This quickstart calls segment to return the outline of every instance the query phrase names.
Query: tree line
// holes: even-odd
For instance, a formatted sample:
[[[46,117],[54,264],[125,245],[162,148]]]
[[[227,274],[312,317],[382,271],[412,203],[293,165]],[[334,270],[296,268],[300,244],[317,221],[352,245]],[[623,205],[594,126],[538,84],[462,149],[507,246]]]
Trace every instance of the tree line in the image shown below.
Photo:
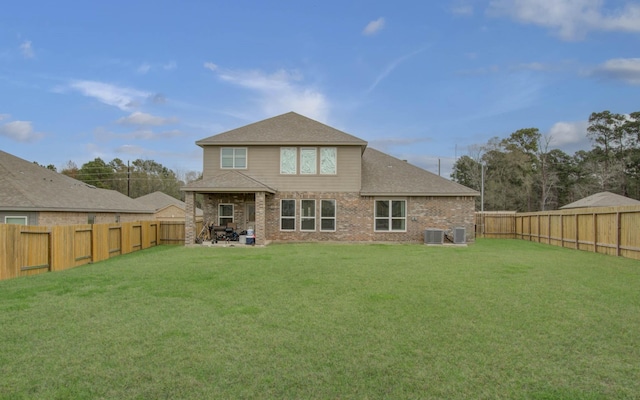
[[[192,171],[182,173],[174,171],[153,160],[145,160],[139,159],[126,163],[117,157],[108,163],[100,158],[96,158],[79,167],[72,161],[68,161],[59,172],[68,176],[99,188],[115,190],[132,198],[136,198],[157,191],[163,192],[177,199],[184,200],[184,193],[180,191],[180,187],[201,177],[200,173]],[[49,164],[46,168],[57,171],[56,167]]]
[[[624,114],[603,111],[591,113],[588,122],[587,135],[593,146],[589,151],[581,150],[572,155],[550,147],[553,138],[541,134],[537,128],[526,128],[515,131],[507,138],[494,137],[485,144],[471,146],[467,155],[461,157],[455,162],[451,176],[452,180],[479,191],[484,187],[484,205],[480,204],[481,198],[477,198],[477,209],[526,211],[552,210],[598,192],[607,191],[640,200],[640,111]]]

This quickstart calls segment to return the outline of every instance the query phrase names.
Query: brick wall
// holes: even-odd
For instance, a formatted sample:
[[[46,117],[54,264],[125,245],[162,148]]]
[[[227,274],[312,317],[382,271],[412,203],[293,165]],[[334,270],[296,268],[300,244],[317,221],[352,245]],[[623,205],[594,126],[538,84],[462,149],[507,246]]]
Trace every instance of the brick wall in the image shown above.
[[[406,232],[374,232],[374,205],[375,197],[363,197],[356,193],[321,193],[290,192],[267,196],[266,201],[266,236],[269,241],[339,241],[362,242],[397,242],[420,243],[424,242],[424,229],[435,228],[450,232],[458,226],[466,229],[467,241],[473,241],[475,237],[474,228],[475,203],[473,197],[407,197],[407,208]],[[316,199],[316,208],[320,206],[320,199],[336,199],[336,232],[319,232],[319,212],[316,218],[316,232],[300,231],[300,199]],[[280,199],[296,199],[296,231],[280,231],[280,203]]]
[[[375,197],[363,197],[358,193],[346,193],[280,192],[274,195],[268,194],[264,197],[264,228],[260,222],[262,218],[262,202],[253,194],[204,194],[204,220],[217,223],[217,204],[226,203],[234,204],[234,219],[238,222],[237,227],[238,232],[247,229],[243,224],[244,219],[245,201],[256,202],[256,222],[255,231],[257,244],[275,241],[327,241],[424,243],[424,229],[441,229],[451,234],[455,227],[465,227],[468,242],[475,240],[475,202],[473,197],[397,197],[407,201],[406,232],[374,232],[374,205]],[[301,199],[315,199],[317,212],[316,219],[316,232],[300,231],[300,203]],[[320,217],[319,208],[321,199],[331,199],[336,201],[336,230],[332,232],[320,231]],[[296,199],[296,231],[280,231],[280,203],[281,199]]]

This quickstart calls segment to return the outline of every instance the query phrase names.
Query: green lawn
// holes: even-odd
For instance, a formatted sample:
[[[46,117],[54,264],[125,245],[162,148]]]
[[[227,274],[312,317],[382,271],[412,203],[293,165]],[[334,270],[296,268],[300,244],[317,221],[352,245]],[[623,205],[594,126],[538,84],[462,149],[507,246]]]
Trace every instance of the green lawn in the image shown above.
[[[67,271],[0,282],[0,399],[142,399],[306,398],[329,399],[429,399],[640,399],[640,262],[514,240],[481,240],[468,247],[429,247],[421,245],[352,245],[308,244],[272,245],[267,247],[193,248],[162,246]]]

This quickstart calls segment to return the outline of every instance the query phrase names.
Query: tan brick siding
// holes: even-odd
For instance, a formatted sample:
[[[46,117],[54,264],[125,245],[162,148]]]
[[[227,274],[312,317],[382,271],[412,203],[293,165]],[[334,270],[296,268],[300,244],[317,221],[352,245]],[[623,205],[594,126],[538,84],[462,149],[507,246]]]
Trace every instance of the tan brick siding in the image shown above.
[[[364,197],[356,193],[337,192],[333,193],[293,192],[279,192],[274,195],[265,195],[265,218],[264,237],[260,229],[256,229],[256,241],[315,241],[382,242],[422,243],[424,239],[424,230],[431,228],[442,229],[450,233],[458,226],[466,229],[467,241],[474,241],[474,221],[475,203],[473,197],[396,197],[392,199],[403,199],[407,201],[406,232],[374,232],[374,205],[375,197]],[[204,206],[205,220],[217,222],[217,205],[221,203],[234,203],[235,218],[238,222],[244,221],[244,201],[255,201],[254,194],[212,194],[204,196]],[[332,199],[336,201],[336,228],[334,232],[320,231],[320,199]],[[300,203],[301,199],[316,199],[316,230],[312,232],[300,230]],[[296,231],[280,231],[280,203],[282,199],[296,199]],[[256,220],[260,220],[258,216],[261,208],[256,202]],[[238,223],[238,231],[247,229]]]

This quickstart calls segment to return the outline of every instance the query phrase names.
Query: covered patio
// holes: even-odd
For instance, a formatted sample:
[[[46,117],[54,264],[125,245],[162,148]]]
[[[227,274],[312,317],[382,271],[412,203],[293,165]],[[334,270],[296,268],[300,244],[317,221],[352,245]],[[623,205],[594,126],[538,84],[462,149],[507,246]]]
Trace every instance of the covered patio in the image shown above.
[[[238,171],[229,171],[210,178],[192,182],[182,188],[185,193],[186,208],[185,213],[185,245],[195,244],[199,232],[196,231],[196,195],[203,195],[202,206],[204,214],[203,219],[205,224],[219,226],[233,226],[235,230],[240,231],[254,230],[255,236],[255,244],[260,245],[267,244],[266,233],[266,196],[275,194],[276,190]]]

